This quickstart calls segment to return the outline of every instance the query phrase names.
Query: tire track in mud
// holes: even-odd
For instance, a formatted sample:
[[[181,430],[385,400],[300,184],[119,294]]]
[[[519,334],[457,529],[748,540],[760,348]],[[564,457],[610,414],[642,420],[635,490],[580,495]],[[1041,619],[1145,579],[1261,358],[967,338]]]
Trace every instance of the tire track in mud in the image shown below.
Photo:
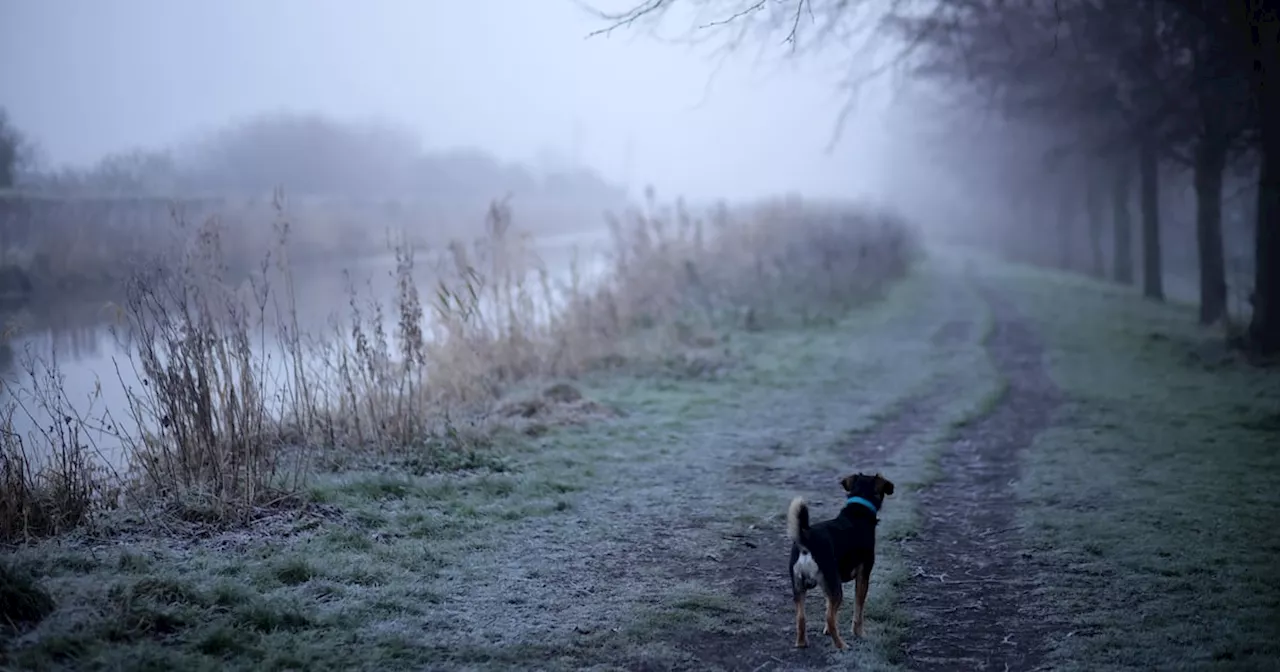
[[[908,565],[916,568],[904,591],[904,602],[912,617],[905,652],[910,670],[1038,670],[1047,650],[1048,619],[1029,598],[1034,587],[1027,570],[1016,525],[1017,498],[1011,484],[1020,474],[1020,455],[1041,431],[1047,429],[1061,397],[1043,362],[1043,346],[1026,319],[1006,299],[990,288],[978,286],[978,292],[989,306],[996,324],[984,347],[1006,385],[1005,393],[988,413],[960,429],[941,461],[942,478],[920,493],[921,533],[905,547]]]
[[[776,637],[762,636],[760,631],[741,634],[693,631],[675,638],[674,643],[697,659],[696,669],[718,666],[726,669],[751,671],[821,669],[830,667],[826,657],[813,649],[797,650],[791,647],[794,618],[785,571],[787,542],[781,530],[756,529],[740,535],[734,552],[721,559],[717,568],[720,575],[732,577],[732,591],[735,597],[750,604],[749,610],[767,633],[785,633]],[[909,441],[936,427],[944,404],[955,394],[962,381],[945,379],[934,383],[927,393],[909,396],[894,406],[870,429],[831,447],[854,469],[877,470]],[[782,474],[780,470],[737,470],[738,480],[747,483],[769,483],[804,494],[812,500],[814,494],[830,491],[836,486],[837,476],[826,472]],[[929,343],[936,348],[956,347],[969,339],[973,324],[967,320],[953,320],[945,323],[928,337]],[[849,616],[843,613],[840,627],[846,626]]]

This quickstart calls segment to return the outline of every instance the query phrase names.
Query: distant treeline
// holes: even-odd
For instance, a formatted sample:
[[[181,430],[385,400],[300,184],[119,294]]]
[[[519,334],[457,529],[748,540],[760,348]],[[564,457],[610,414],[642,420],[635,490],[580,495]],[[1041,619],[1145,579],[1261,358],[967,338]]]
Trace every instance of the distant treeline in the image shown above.
[[[139,265],[161,261],[183,242],[183,224],[199,224],[215,216],[223,225],[222,251],[233,271],[257,266],[288,229],[290,259],[295,262],[327,262],[387,251],[389,231],[407,236],[411,244],[435,244],[481,234],[487,207],[493,200],[508,197],[523,229],[538,232],[563,232],[601,225],[604,213],[626,203],[626,190],[584,167],[546,165],[535,167],[503,162],[479,150],[426,151],[413,134],[386,125],[341,123],[315,115],[273,114],[235,124],[171,150],[141,150],[108,156],[88,167],[47,170],[32,160],[31,143],[0,115],[5,146],[21,149],[8,156],[10,184],[0,184],[0,266],[8,294],[16,287],[70,291],[114,285],[137,271]]]
[[[449,239],[474,237],[483,233],[485,202],[468,205],[435,202],[426,198],[290,198],[282,205],[267,197],[57,196],[11,191],[0,193],[0,282],[0,294],[46,290],[77,293],[113,287],[141,270],[162,265],[200,224],[216,217],[224,233],[219,244],[230,273],[237,274],[257,267],[286,236],[291,263],[346,263],[353,259],[386,253],[393,236],[406,235],[411,246],[438,245]],[[559,232],[585,229],[603,222],[603,202],[597,208],[581,202],[544,198],[515,199],[522,225],[534,231]]]
[[[413,133],[387,124],[342,122],[310,114],[277,113],[253,117],[166,150],[141,149],[107,156],[92,166],[51,170],[33,164],[18,172],[16,185],[24,191],[53,195],[85,194],[181,197],[260,196],[282,186],[289,194],[376,200],[411,198],[462,203],[483,201],[509,193],[519,198],[566,200],[602,203],[618,202],[625,198],[625,189],[606,181],[594,170],[572,165],[531,166],[504,162],[478,149],[427,150]]]

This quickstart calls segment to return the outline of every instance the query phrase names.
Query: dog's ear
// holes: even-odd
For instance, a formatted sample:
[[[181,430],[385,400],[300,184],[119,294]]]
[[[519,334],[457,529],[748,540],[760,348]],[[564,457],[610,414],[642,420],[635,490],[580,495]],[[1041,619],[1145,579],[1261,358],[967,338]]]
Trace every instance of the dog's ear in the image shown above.
[[[847,493],[851,493],[853,490],[853,486],[855,481],[856,475],[848,475],[841,478],[839,482],[841,486]]]
[[[876,483],[876,491],[882,495],[893,495],[894,491],[894,484],[890,481],[882,476],[881,474],[877,473],[875,477]]]

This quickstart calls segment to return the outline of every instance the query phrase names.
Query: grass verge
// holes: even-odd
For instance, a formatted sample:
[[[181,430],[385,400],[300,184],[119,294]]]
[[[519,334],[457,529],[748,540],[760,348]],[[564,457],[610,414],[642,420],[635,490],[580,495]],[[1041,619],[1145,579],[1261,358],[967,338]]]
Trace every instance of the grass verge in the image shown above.
[[[1022,518],[1050,615],[1061,626],[1054,642],[1054,669],[1274,669],[1280,662],[1276,627],[1280,620],[1280,582],[1274,570],[1280,547],[1275,530],[1280,521],[1280,381],[1273,372],[1250,367],[1225,348],[1219,335],[1194,327],[1194,315],[1184,308],[1155,305],[1111,287],[1024,269],[1003,271],[1001,281],[1047,339],[1051,373],[1069,399],[1053,428],[1041,436],[1030,452],[1020,491],[1025,500]]]
[[[508,529],[526,519],[570,511],[584,476],[571,467],[542,471],[494,466],[485,470],[416,476],[399,470],[351,471],[316,478],[308,493],[313,505],[260,520],[251,527],[214,531],[198,526],[171,529],[167,535],[142,527],[122,525],[101,538],[72,538],[13,551],[7,559],[23,577],[37,577],[43,589],[58,599],[58,608],[41,613],[38,626],[10,641],[9,662],[22,669],[102,667],[140,669],[348,669],[372,666],[416,666],[431,663],[434,653],[422,643],[421,630],[450,630],[437,608],[445,597],[435,579],[443,569],[483,550],[492,532]],[[522,451],[515,437],[505,444],[512,459]]]

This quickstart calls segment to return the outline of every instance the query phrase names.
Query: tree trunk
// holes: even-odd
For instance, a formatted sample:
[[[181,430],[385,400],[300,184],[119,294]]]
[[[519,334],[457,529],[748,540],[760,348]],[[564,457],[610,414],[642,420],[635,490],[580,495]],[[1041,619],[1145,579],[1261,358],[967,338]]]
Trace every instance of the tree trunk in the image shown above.
[[[1132,238],[1133,238],[1130,207],[1131,193],[1131,172],[1127,163],[1122,161],[1116,168],[1112,191],[1114,248],[1113,271],[1115,281],[1125,285],[1133,285],[1134,279]]]
[[[1073,231],[1074,217],[1074,207],[1071,191],[1064,188],[1058,195],[1057,231],[1059,248],[1058,255],[1058,267],[1064,271],[1071,271],[1073,263],[1073,252],[1072,248],[1074,241]]]
[[[1255,230],[1255,274],[1252,301],[1252,317],[1249,329],[1251,346],[1264,355],[1280,353],[1280,69],[1269,67],[1264,77],[1261,113],[1261,160]]]
[[[1104,251],[1103,253],[1104,210],[1102,188],[1096,172],[1089,176],[1086,186],[1086,206],[1087,210],[1090,258],[1089,272],[1092,276],[1099,279],[1106,279]]]
[[[1204,138],[1197,147],[1194,169],[1194,178],[1197,204],[1196,209],[1196,227],[1199,274],[1200,307],[1199,318],[1200,324],[1212,324],[1225,317],[1227,302],[1227,292],[1222,222],[1222,202],[1223,178],[1228,152],[1227,144],[1215,138]]]
[[[1147,298],[1159,301],[1164,301],[1162,281],[1162,259],[1160,233],[1159,164],[1158,149],[1155,138],[1143,138],[1140,149],[1140,201],[1142,224],[1143,295]]]

